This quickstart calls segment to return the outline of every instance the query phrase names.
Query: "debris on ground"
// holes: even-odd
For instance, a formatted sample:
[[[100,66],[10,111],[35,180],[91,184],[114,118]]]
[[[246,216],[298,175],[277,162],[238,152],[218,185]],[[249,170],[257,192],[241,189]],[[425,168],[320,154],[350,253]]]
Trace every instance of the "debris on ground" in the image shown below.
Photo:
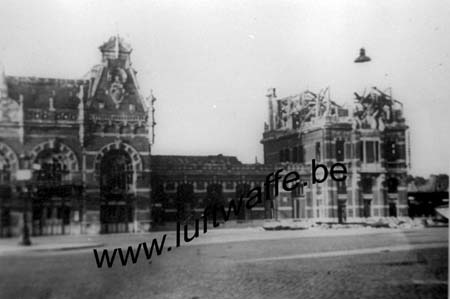
[[[263,225],[263,230],[302,230],[311,228],[326,229],[337,229],[360,228],[381,228],[404,229],[414,229],[427,227],[444,226],[448,226],[448,223],[444,223],[432,218],[421,218],[399,217],[371,217],[355,222],[340,223],[332,222],[322,222],[313,220],[301,219],[284,219],[265,222]]]

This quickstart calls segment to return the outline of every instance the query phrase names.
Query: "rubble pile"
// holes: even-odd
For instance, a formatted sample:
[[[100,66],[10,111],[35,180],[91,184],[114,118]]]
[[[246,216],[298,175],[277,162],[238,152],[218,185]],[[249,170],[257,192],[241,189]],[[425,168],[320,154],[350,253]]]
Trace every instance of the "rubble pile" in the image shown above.
[[[284,220],[266,222],[264,223],[263,228],[266,230],[302,230],[310,228],[316,226],[315,222],[311,220],[301,220],[283,219]]]
[[[287,219],[265,222],[262,229],[269,230],[302,230],[311,228],[324,229],[340,229],[363,228],[381,228],[404,229],[415,229],[438,225],[433,219],[427,218],[417,218],[413,219],[409,217],[373,217],[360,221],[362,222],[350,222],[342,224],[326,222],[317,222],[311,219],[307,220]]]
[[[407,217],[385,217],[381,218],[369,218],[363,223],[367,226],[375,228],[382,228],[380,227],[389,228],[409,229],[416,228],[422,228],[425,226],[423,220],[418,218],[414,219]]]

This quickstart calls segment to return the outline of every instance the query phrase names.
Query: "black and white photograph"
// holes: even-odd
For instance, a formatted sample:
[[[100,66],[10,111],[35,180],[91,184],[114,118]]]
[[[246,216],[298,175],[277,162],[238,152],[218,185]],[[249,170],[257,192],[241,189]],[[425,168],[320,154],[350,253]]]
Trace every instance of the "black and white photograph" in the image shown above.
[[[228,299],[302,299],[329,298],[420,299],[448,298],[450,131],[450,2],[443,0],[382,1],[358,0],[186,0],[40,0],[0,0],[0,298],[72,299],[77,298]]]

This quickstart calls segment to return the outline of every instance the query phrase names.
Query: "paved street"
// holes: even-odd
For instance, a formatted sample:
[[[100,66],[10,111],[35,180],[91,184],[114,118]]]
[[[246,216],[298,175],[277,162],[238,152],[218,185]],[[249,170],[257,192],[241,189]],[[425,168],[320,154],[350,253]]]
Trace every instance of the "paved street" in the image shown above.
[[[123,266],[118,263],[111,268],[97,268],[91,249],[55,251],[6,253],[0,256],[0,298],[313,298],[447,298],[448,262],[448,228],[430,228],[406,231],[382,229],[377,230],[291,231],[266,232],[257,229],[221,230],[209,231],[191,242],[152,258],[151,263],[142,257],[136,263]],[[136,246],[141,242],[150,243],[154,237],[161,237],[162,233],[140,235],[114,235],[89,237],[85,236],[75,237],[83,241],[89,240],[105,244],[105,248]],[[165,246],[174,244],[174,234],[170,233]],[[36,237],[35,242],[44,242]]]

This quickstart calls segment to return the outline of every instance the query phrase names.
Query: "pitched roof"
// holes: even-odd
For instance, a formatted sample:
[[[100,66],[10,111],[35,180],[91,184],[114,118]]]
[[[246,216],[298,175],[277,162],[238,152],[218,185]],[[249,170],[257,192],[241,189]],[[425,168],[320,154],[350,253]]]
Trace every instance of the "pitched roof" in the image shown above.
[[[220,154],[218,155],[199,156],[171,155],[156,155],[152,156],[152,167],[159,168],[166,168],[182,166],[201,166],[209,164],[213,166],[220,165],[224,166],[228,165],[232,166],[243,165],[235,156],[225,156]]]
[[[17,101],[22,94],[24,98],[24,106],[27,108],[49,108],[49,98],[53,98],[54,106],[57,109],[76,109],[79,103],[79,100],[76,95],[79,91],[79,86],[84,84],[85,91],[84,94],[86,95],[89,82],[81,79],[64,79],[48,78],[24,77],[6,76],[6,80],[8,89],[8,96]]]

